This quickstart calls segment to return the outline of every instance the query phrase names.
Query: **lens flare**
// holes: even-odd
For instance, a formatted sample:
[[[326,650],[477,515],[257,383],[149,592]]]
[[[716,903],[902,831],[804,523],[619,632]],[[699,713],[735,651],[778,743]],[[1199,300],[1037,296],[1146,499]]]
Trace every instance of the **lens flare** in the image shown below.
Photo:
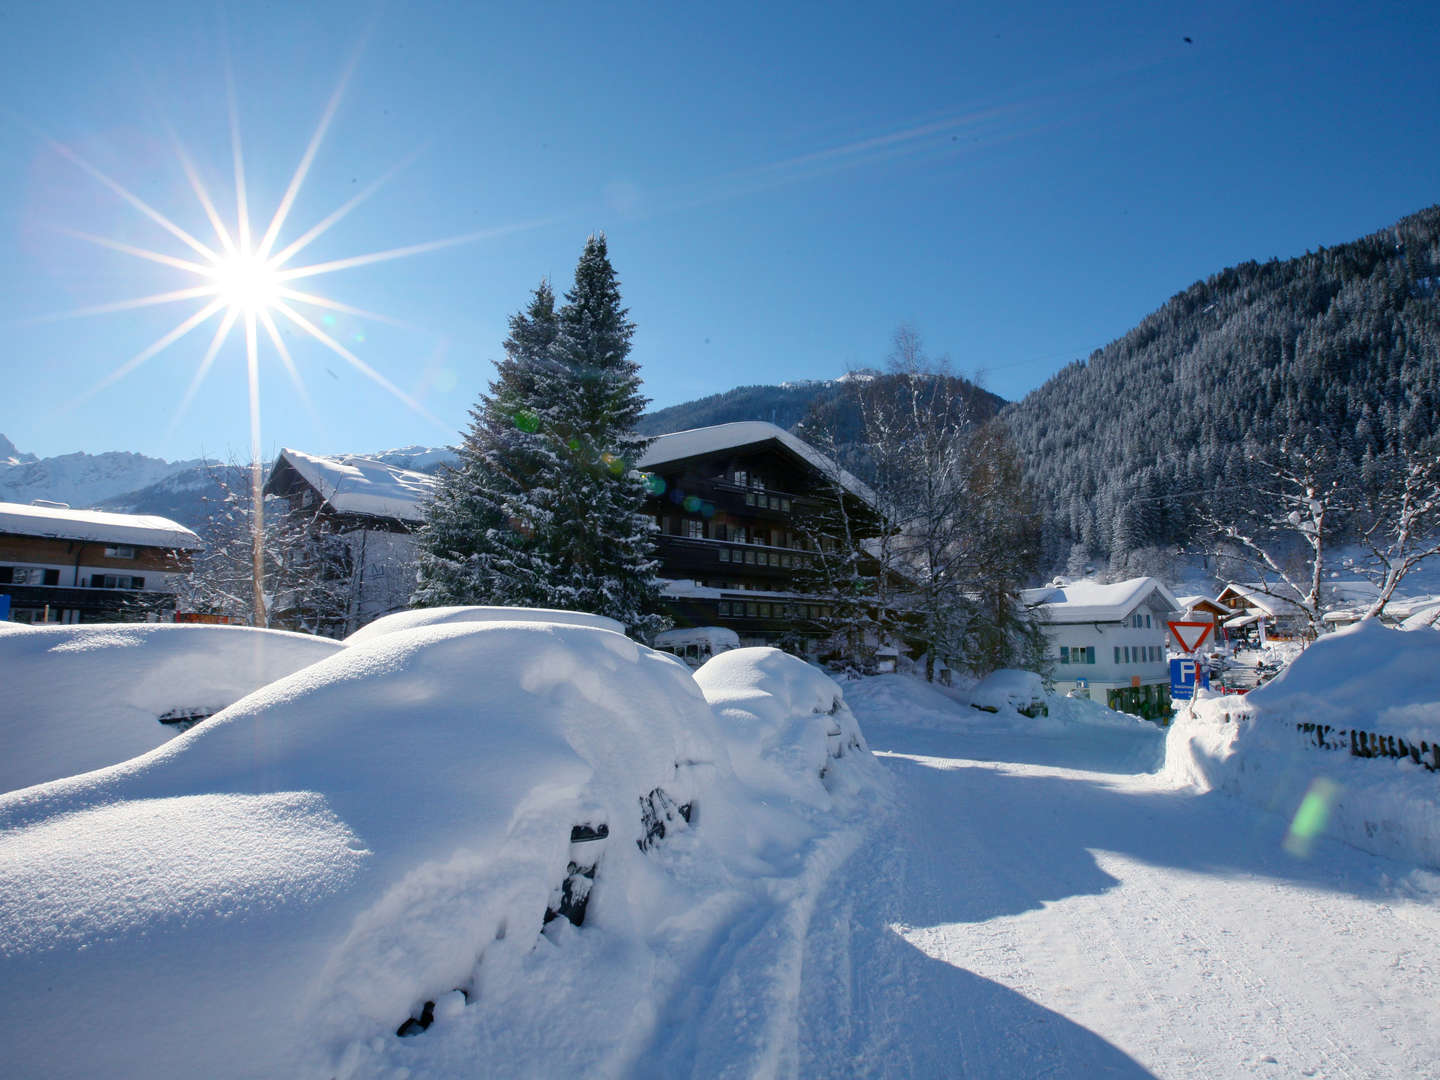
[[[1322,776],[1312,783],[1295,814],[1283,845],[1285,850],[1291,854],[1303,858],[1308,857],[1317,839],[1323,834],[1332,809],[1341,790],[1338,784]]]

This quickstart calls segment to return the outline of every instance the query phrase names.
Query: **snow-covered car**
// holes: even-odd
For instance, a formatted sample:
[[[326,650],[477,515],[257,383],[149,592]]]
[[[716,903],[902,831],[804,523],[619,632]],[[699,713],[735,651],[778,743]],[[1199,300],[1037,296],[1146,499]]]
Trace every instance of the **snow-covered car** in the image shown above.
[[[610,920],[650,919],[647,859],[689,827],[704,780],[732,775],[709,705],[685,668],[615,632],[594,627],[509,621],[451,623],[379,635],[265,687],[144,757],[0,798],[0,1010],[10,1025],[4,1057],[15,1076],[322,1076],[355,1073],[372,1040],[411,1034],[478,992],[477,967],[522,963],[543,924],[582,922],[591,884],[612,880]]]
[[[740,647],[740,641],[737,633],[727,628],[712,626],[699,626],[662,631],[654,636],[654,646],[657,650],[675,655],[692,668],[699,668],[713,657]]]
[[[1015,669],[1000,669],[985,676],[970,691],[971,707],[994,714],[1009,708],[1027,717],[1034,718],[1048,713],[1042,679],[1037,673]]]
[[[114,764],[147,752],[255,690],[336,653],[345,647],[333,640],[282,631],[216,625],[133,624],[82,624],[32,627],[21,633],[0,633],[0,672],[4,672],[4,705],[0,713],[0,791],[13,790]]]
[[[693,676],[719,720],[719,732],[738,771],[763,784],[794,789],[800,797],[813,788],[808,779],[817,776],[829,783],[832,762],[850,753],[869,753],[862,733],[837,684],[817,668],[775,648],[753,647],[729,651],[706,662]]]
[[[344,642],[349,645],[367,642],[386,634],[435,625],[475,622],[536,622],[584,626],[624,633],[625,628],[617,620],[589,613],[550,609],[497,606],[446,606],[400,611],[384,616],[351,634]]]

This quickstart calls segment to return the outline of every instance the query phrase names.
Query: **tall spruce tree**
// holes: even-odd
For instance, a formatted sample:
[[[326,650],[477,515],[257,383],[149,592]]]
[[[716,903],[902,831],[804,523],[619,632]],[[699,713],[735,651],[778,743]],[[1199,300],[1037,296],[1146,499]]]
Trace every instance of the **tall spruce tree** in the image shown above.
[[[411,601],[415,607],[476,603],[550,607],[593,612],[619,620],[633,633],[645,635],[661,628],[652,519],[642,511],[647,489],[635,465],[646,443],[632,432],[647,401],[641,394],[638,366],[628,358],[633,332],[602,233],[588,240],[563,306],[557,312],[549,285],[541,282],[525,311],[512,317],[497,378],[473,410],[457,466],[442,477],[425,526],[419,533],[418,587]]]

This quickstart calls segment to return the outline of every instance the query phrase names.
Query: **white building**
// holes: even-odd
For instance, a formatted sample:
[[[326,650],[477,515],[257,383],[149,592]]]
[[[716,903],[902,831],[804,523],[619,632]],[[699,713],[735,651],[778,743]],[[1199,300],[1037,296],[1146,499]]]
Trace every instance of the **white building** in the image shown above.
[[[1112,584],[1082,581],[1023,591],[1022,602],[1042,617],[1051,643],[1050,652],[1056,688],[1063,692],[1076,691],[1110,707],[1151,717],[1168,716],[1170,684],[1167,657],[1168,620],[1176,619],[1183,607],[1169,589],[1155,578],[1143,577]]]

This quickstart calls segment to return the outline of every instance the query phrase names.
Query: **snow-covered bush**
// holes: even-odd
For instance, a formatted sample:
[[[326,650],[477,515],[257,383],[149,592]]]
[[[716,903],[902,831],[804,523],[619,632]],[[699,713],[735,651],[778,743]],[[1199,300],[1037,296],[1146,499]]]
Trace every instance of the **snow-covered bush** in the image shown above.
[[[0,1008],[8,1022],[4,1060],[18,1076],[373,1076],[404,1068],[424,1073],[633,1074],[678,981],[691,979],[734,920],[775,921],[748,992],[764,1022],[726,1028],[727,1046],[763,1037],[794,997],[785,977],[804,949],[804,911],[858,839],[876,792],[861,790],[878,769],[833,683],[801,662],[766,649],[715,689],[719,718],[684,665],[597,627],[507,621],[442,624],[378,635],[264,688],[142,758],[0,797]],[[754,742],[775,752],[765,767],[732,768],[729,750]],[[588,892],[582,928],[554,915]],[[835,727],[845,756],[831,757]]]
[[[385,634],[427,626],[453,623],[510,621],[517,622],[540,622],[587,626],[623,633],[625,628],[617,621],[603,616],[586,613],[548,609],[493,606],[450,606],[399,611],[383,617],[354,632],[344,642],[349,645],[370,641]]]
[[[197,718],[214,714],[252,691],[329,656],[344,647],[333,640],[280,631],[230,626],[154,624],[96,624],[37,627],[0,636],[0,672],[4,672],[3,705],[0,709],[0,791],[7,791],[100,768],[142,754],[174,737]]]
[[[1175,781],[1228,792],[1294,820],[1288,846],[1302,854],[1316,835],[1329,834],[1376,853],[1440,867],[1440,775],[1408,759],[1356,757],[1349,750],[1356,732],[1402,740],[1415,747],[1440,745],[1440,637],[1425,631],[1393,630],[1371,619],[1319,639],[1268,684],[1245,697],[1201,695],[1193,711],[1182,710],[1167,737],[1166,771]]]

